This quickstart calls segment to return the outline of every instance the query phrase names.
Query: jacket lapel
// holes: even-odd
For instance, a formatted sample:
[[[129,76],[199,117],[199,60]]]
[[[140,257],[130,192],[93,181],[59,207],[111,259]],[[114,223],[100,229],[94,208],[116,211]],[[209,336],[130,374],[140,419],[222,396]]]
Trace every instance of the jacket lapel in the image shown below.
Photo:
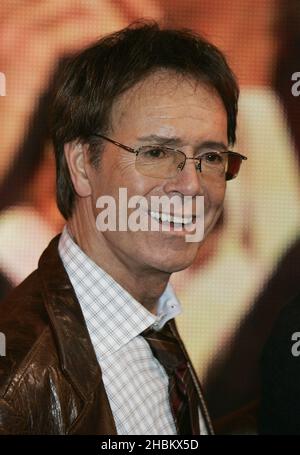
[[[45,304],[57,342],[59,355],[63,371],[68,377],[79,394],[84,401],[90,401],[96,396],[101,396],[101,403],[99,403],[99,415],[106,416],[105,423],[106,431],[110,434],[116,434],[116,430],[113,417],[107,396],[105,392],[101,371],[86,325],[83,314],[75,293],[59,255],[58,248],[59,234],[51,242],[40,258],[38,266],[38,271],[41,281],[43,295]]]

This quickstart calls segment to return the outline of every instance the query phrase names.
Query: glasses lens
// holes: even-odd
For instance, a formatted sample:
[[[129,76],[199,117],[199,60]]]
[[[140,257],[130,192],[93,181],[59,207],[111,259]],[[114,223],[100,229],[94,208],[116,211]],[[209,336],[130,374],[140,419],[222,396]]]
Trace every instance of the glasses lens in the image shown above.
[[[226,171],[228,164],[228,157],[227,153],[222,153],[212,150],[202,154],[199,158],[201,158],[201,171],[204,176],[205,175],[224,179]]]
[[[184,165],[185,161],[185,156],[182,152],[165,147],[143,146],[138,151],[136,159],[136,168],[142,175],[159,178],[174,178]]]
[[[238,154],[231,152],[227,152],[228,160],[226,172],[226,180],[230,180],[236,177],[237,176],[241,165],[242,159],[242,157]]]

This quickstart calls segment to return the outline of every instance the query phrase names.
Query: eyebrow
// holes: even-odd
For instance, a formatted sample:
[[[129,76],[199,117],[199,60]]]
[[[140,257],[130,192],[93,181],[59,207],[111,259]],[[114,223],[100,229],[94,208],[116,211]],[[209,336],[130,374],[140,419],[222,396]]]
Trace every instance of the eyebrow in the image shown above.
[[[168,137],[160,136],[153,134],[150,135],[136,138],[141,142],[148,142],[152,143],[156,145],[163,145],[179,147],[187,144],[180,138],[175,136],[173,137]],[[228,150],[228,146],[222,142],[206,140],[207,141],[200,141],[195,145],[195,150],[200,150],[205,148],[209,148],[218,150],[222,152]]]

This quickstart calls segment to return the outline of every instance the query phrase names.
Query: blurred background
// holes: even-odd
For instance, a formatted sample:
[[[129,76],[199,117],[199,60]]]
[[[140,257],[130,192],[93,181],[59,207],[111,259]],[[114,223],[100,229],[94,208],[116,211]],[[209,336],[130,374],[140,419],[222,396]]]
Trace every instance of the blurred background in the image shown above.
[[[239,81],[241,92],[239,105],[237,150],[248,157],[237,179],[228,183],[224,213],[215,230],[200,250],[196,262],[188,269],[173,275],[172,281],[185,310],[178,320],[178,326],[202,383],[210,411],[218,431],[226,431],[226,423],[236,416],[241,420],[248,410],[256,409],[260,394],[259,363],[261,351],[279,311],[300,289],[300,239],[299,230],[300,208],[300,98],[292,95],[292,74],[300,70],[300,0],[39,0],[1,0],[0,17],[0,72],[5,75],[5,93],[2,86],[0,101],[0,299],[36,268],[39,256],[52,237],[61,231],[64,221],[57,210],[55,200],[55,165],[47,128],[47,113],[51,84],[60,62],[69,55],[104,34],[119,29],[140,18],[153,18],[165,26],[191,28],[209,39],[224,52]],[[244,433],[252,426],[245,424]]]

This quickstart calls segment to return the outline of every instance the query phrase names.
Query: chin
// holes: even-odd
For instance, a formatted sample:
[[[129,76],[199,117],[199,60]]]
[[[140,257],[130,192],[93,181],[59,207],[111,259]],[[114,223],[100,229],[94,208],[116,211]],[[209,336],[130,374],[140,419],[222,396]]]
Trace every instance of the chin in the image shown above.
[[[197,251],[192,254],[185,255],[184,253],[180,254],[179,252],[175,252],[169,255],[165,255],[165,257],[161,254],[157,259],[152,256],[149,262],[152,267],[163,272],[168,273],[174,273],[185,269],[192,265],[195,259]]]
[[[162,264],[159,269],[162,271],[170,274],[184,270],[190,266],[193,262],[194,261],[191,261],[186,263],[166,264]]]

